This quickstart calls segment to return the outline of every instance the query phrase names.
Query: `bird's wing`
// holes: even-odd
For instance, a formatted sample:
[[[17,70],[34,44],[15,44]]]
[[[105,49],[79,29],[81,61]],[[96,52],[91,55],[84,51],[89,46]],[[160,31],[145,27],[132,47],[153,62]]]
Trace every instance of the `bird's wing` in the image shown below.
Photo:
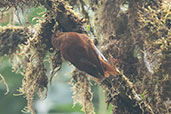
[[[65,59],[69,61],[75,66],[79,69],[86,72],[91,75],[95,77],[100,78],[104,77],[104,73],[103,66],[102,66],[97,53],[94,48],[90,44],[85,46],[86,45],[77,44],[72,47],[71,47],[66,50],[67,52],[68,53],[64,52],[65,55],[63,55]]]

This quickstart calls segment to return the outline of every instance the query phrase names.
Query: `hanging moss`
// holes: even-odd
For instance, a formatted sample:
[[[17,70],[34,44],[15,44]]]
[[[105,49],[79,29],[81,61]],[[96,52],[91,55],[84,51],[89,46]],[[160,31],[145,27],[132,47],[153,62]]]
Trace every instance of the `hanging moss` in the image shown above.
[[[74,71],[73,74],[72,78],[71,83],[73,87],[72,87],[74,94],[73,92],[74,96],[73,95],[74,102],[74,106],[77,102],[78,103],[82,106],[82,111],[86,112],[84,113],[87,114],[95,114],[94,109],[93,102],[92,104],[93,95],[91,91],[91,84],[87,77],[85,73],[80,73],[80,71]]]
[[[52,29],[54,24],[52,21],[48,21],[48,18],[45,17],[46,20],[45,20],[40,23],[40,27],[38,27],[35,31],[34,35],[28,39],[26,44],[19,47],[21,48],[20,51],[14,56],[21,58],[18,60],[23,62],[20,62],[19,66],[22,67],[22,73],[24,76],[23,80],[22,81],[22,86],[18,91],[22,94],[26,96],[27,102],[27,106],[26,111],[33,113],[34,113],[33,107],[32,107],[35,94],[38,93],[41,98],[43,95],[44,89],[47,89],[48,79],[46,75],[46,70],[44,64],[44,60],[46,52],[49,48],[49,45],[48,45],[50,41],[49,42],[48,35],[50,38],[50,33]],[[45,96],[46,98],[46,93]],[[24,54],[24,58],[23,56]],[[22,55],[22,59],[21,57]],[[14,62],[13,63],[14,65]]]
[[[31,36],[31,32],[29,36],[29,33],[30,32],[29,28],[19,27],[10,26],[8,27],[0,27],[0,56],[6,55],[4,54],[10,55],[16,51],[18,47],[19,44],[24,43],[27,39],[27,38]]]

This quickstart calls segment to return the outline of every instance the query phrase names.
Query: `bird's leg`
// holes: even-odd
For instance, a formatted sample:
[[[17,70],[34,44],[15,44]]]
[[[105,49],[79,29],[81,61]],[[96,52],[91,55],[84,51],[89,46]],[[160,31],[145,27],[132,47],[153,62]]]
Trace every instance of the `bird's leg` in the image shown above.
[[[52,80],[52,79],[57,72],[61,69],[62,65],[62,58],[59,50],[57,50],[55,54],[51,59],[51,67],[52,71],[51,71],[50,84]]]

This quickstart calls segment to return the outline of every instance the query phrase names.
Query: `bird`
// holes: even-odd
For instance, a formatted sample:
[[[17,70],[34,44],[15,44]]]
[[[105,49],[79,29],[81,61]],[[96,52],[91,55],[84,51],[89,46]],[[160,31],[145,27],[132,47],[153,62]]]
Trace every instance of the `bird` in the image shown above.
[[[51,38],[51,42],[54,48],[60,51],[60,53],[63,59],[70,62],[72,64],[78,69],[85,72],[95,78],[93,79],[98,82],[102,82],[106,83],[110,86],[111,86],[107,80],[106,80],[110,75],[114,76],[118,74],[118,73],[115,67],[109,64],[109,63],[105,57],[103,55],[97,48],[94,44],[94,43],[87,34],[74,32],[58,32],[58,31],[54,33]]]

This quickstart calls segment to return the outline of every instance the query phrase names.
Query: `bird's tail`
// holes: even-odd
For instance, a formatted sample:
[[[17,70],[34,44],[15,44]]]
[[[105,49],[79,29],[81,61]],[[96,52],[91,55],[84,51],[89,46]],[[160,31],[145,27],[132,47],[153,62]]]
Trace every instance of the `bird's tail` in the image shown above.
[[[114,76],[118,74],[119,74],[116,69],[117,68],[113,66],[106,62],[107,61],[101,60],[102,64],[104,68],[104,73],[106,78],[107,77],[108,79],[109,75],[110,75]]]

